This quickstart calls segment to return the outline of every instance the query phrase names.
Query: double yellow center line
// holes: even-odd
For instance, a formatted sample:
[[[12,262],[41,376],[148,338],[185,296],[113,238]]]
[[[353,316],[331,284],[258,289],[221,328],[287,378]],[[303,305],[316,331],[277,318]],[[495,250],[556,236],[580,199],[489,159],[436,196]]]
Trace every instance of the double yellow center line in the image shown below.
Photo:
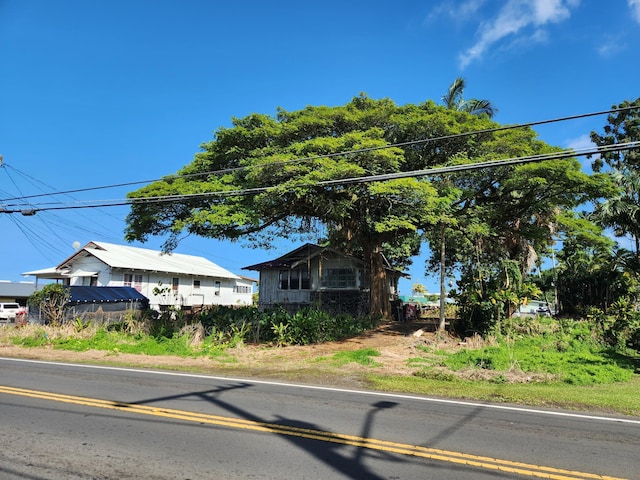
[[[525,476],[556,480],[594,479],[603,480],[624,480],[617,477],[606,476],[486,457],[432,448],[324,431],[228,417],[164,408],[67,395],[4,386],[0,386],[0,393],[15,395],[84,406],[115,410],[212,425],[285,435],[358,447],[446,462]]]

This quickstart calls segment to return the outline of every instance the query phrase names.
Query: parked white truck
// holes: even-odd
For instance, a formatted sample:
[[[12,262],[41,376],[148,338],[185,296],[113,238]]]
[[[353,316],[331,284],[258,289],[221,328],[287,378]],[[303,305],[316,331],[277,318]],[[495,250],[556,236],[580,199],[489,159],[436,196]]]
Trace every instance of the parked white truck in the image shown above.
[[[4,323],[15,322],[17,313],[21,310],[20,304],[12,302],[13,303],[0,303],[0,323]]]

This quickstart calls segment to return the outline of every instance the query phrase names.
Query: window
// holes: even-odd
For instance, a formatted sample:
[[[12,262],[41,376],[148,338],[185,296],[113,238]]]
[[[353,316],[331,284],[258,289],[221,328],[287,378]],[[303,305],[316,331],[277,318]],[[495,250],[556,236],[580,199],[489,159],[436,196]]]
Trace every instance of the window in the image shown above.
[[[89,286],[97,286],[98,284],[98,280],[97,276],[91,276],[89,280]]]
[[[196,289],[200,289],[201,285],[201,281],[198,279],[194,279],[193,282],[193,288]]]
[[[356,288],[356,273],[354,268],[337,268],[335,269],[327,269],[323,271],[322,278],[322,287],[327,288]]]
[[[135,275],[130,273],[125,273],[124,278],[123,285],[126,287],[134,287],[139,293],[142,289],[142,285],[143,277],[140,273]],[[92,285],[93,283],[93,277],[92,279]]]
[[[292,290],[299,290],[300,288],[300,271],[298,270],[291,270],[289,273],[289,288]]]
[[[243,285],[235,285],[233,290],[235,294],[236,293],[244,293],[244,294],[248,293],[252,293],[252,287]]]
[[[178,292],[179,284],[179,278],[177,277],[173,277],[172,280],[172,290],[175,294],[176,293]]]
[[[309,270],[305,269],[301,270],[301,276],[300,278],[301,286],[300,288],[304,290],[309,290],[311,287],[311,280]]]
[[[279,283],[278,288],[282,290],[288,290],[289,288],[289,270],[280,270],[279,275]]]
[[[282,290],[309,290],[311,285],[309,270],[307,269],[294,269],[290,270],[280,270],[279,275],[279,281],[278,288]]]
[[[220,295],[221,287],[221,282],[219,281],[215,281],[214,288],[214,295],[218,296]]]

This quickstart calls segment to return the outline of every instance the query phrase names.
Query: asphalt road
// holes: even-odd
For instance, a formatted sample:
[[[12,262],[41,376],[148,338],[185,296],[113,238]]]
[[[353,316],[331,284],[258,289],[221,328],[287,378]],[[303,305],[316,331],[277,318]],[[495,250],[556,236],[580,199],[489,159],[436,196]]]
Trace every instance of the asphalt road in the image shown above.
[[[399,395],[186,374],[51,363],[0,358],[0,478],[4,480],[143,479],[492,479],[548,478],[557,480],[619,478],[640,479],[640,418],[597,416],[572,412],[546,411],[509,405],[492,405],[406,395]]]

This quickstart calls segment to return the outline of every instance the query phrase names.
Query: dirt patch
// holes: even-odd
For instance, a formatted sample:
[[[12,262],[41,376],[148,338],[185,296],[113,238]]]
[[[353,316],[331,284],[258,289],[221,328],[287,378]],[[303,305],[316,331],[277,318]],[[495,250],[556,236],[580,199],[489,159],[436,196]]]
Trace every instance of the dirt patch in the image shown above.
[[[277,378],[293,381],[307,381],[355,386],[364,384],[366,375],[372,373],[388,375],[412,375],[419,367],[409,365],[408,360],[425,354],[416,348],[421,345],[431,345],[443,348],[460,348],[458,340],[446,335],[436,335],[433,321],[398,322],[390,321],[364,334],[343,341],[303,346],[270,347],[262,345],[244,345],[226,350],[217,357],[188,358],[169,356],[154,356],[92,350],[84,352],[77,352],[54,349],[50,347],[26,348],[9,345],[0,345],[0,356],[67,362],[105,364],[173,370],[186,370],[225,375],[250,375],[255,378]],[[373,357],[374,365],[363,365],[353,362],[342,364],[334,360],[333,355],[342,351],[352,351],[362,349],[373,349],[380,355]]]
[[[221,351],[219,355],[211,357],[197,357],[159,356],[95,350],[80,352],[55,349],[51,347],[18,347],[10,344],[0,336],[0,357],[7,357],[56,361],[197,372],[225,376],[247,376],[257,378],[350,387],[367,387],[367,375],[373,374],[395,376],[418,375],[431,378],[444,378],[452,376],[467,380],[497,381],[507,383],[524,383],[554,380],[552,376],[526,374],[518,370],[503,372],[473,367],[454,372],[438,365],[442,357],[432,352],[441,350],[452,352],[465,348],[477,349],[492,343],[478,336],[461,340],[453,336],[436,332],[434,319],[421,320],[407,322],[388,321],[365,333],[343,341],[301,346],[289,346],[243,345]],[[369,365],[335,360],[335,353],[354,350],[371,349],[378,353]]]

